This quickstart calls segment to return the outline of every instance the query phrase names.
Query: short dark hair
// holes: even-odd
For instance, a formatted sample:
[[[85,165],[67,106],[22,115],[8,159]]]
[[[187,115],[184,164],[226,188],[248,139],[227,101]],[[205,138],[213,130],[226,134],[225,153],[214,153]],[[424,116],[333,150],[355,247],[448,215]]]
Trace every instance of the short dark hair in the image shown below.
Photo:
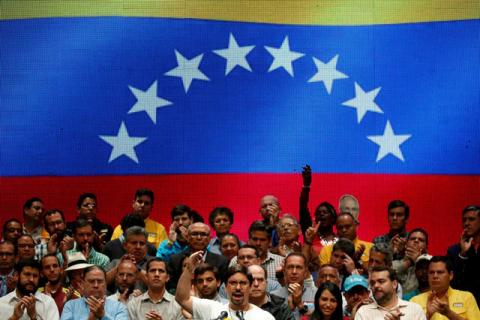
[[[266,224],[264,221],[260,220],[255,220],[250,226],[248,231],[249,237],[250,239],[252,235],[255,231],[266,232],[268,238],[271,238],[272,234],[272,227]]]
[[[234,214],[232,210],[230,208],[226,207],[215,207],[211,212],[209,216],[209,223],[213,228],[215,218],[220,215],[225,215],[229,218],[230,222],[230,224],[233,224],[234,220]]]
[[[392,209],[400,207],[404,208],[405,212],[405,219],[408,219],[409,217],[409,207],[404,201],[400,200],[392,200],[388,205],[388,211]]]
[[[234,238],[237,243],[238,248],[240,248],[241,244],[240,246],[240,241],[237,235],[232,233],[227,233],[223,235],[219,238],[220,245],[221,247],[222,242],[225,237],[230,237]]]
[[[304,254],[300,252],[291,252],[285,257],[284,261],[285,265],[286,265],[289,258],[294,257],[299,257],[303,259],[304,260],[304,264],[306,268],[308,267],[308,263],[306,258]]]
[[[5,232],[6,234],[7,229],[7,225],[12,222],[16,222],[21,225],[23,224],[17,219],[15,218],[11,218],[7,220],[3,223],[2,232],[2,236],[4,237]]]
[[[384,266],[376,266],[371,269],[371,273],[376,272],[382,272],[387,271],[388,273],[389,279],[392,281],[397,280],[396,272],[390,267]]]
[[[164,265],[167,273],[168,273],[167,266],[167,265],[166,261],[159,257],[154,257],[148,261],[145,268],[147,272],[149,271],[151,264],[151,263],[156,262],[162,262]]]
[[[49,210],[44,214],[43,221],[45,229],[47,226],[47,222],[46,218],[52,215],[57,213],[60,214],[63,221],[64,223],[65,221],[64,213],[59,209],[54,208]]]
[[[134,213],[129,213],[123,217],[120,223],[121,228],[124,232],[129,228],[135,226],[145,228],[145,222],[143,218],[138,214]]]
[[[56,259],[56,260],[60,267],[60,262],[56,254],[54,253],[48,253],[42,257],[40,261],[40,263],[42,266],[43,269],[43,263],[44,259],[49,258],[47,257],[52,257]]]
[[[83,202],[86,198],[90,198],[96,201],[97,201],[97,198],[95,194],[91,193],[84,193],[80,195],[77,201],[77,205],[76,203],[77,208],[80,208]]]
[[[359,225],[359,223],[355,217],[349,212],[342,212],[338,214],[335,223],[337,223],[338,219],[343,216],[348,216],[352,219],[354,224],[357,225]]]
[[[74,222],[73,229],[73,233],[76,234],[77,230],[77,229],[82,228],[88,226],[90,226],[92,229],[93,231],[93,225],[87,219],[81,218],[77,218]]]
[[[409,239],[412,234],[416,232],[420,232],[421,233],[425,236],[427,246],[428,244],[428,238],[429,240],[428,234],[426,230],[422,228],[414,228],[414,229],[410,231],[407,239]]]
[[[27,258],[25,259],[21,259],[15,264],[14,268],[19,274],[25,267],[29,267],[37,269],[40,271],[42,270],[42,265],[37,261],[32,258]]]
[[[43,200],[38,197],[33,197],[28,199],[24,202],[23,209],[23,210],[31,208],[31,207],[33,204],[33,202],[41,202],[43,205]]]
[[[477,216],[480,216],[480,206],[474,205],[469,205],[463,209],[462,212],[462,216],[467,212],[472,211],[476,212]]]
[[[444,263],[448,272],[450,273],[454,271],[453,267],[453,263],[451,259],[449,257],[445,256],[434,256],[430,259],[429,263],[429,267],[432,263],[436,263],[440,262]]]
[[[173,207],[170,213],[171,214],[171,218],[173,221],[176,216],[180,216],[186,213],[188,214],[189,218],[192,218],[192,210],[189,206],[182,204],[178,204]]]
[[[253,278],[251,274],[248,271],[246,267],[241,265],[236,264],[228,268],[226,275],[226,282],[228,283],[229,278],[238,273],[244,274],[247,278],[250,284],[250,286],[253,282]]]
[[[332,253],[339,250],[344,252],[346,254],[352,258],[354,258],[353,257],[355,253],[355,247],[352,241],[348,239],[344,238],[339,238],[335,244],[334,244],[332,249]]]
[[[214,266],[207,263],[201,263],[201,264],[197,266],[194,270],[194,279],[195,279],[199,276],[209,271],[213,273],[217,281],[220,281],[220,275],[217,267]]]
[[[257,257],[258,258],[260,257],[260,253],[257,247],[249,244],[245,244],[243,245],[239,248],[239,252],[242,249],[250,249],[254,250]],[[238,256],[238,253],[237,254]]]
[[[139,188],[141,189],[137,189],[134,196],[134,200],[143,196],[147,196],[150,197],[152,204],[154,203],[154,193],[152,190],[145,188]]]

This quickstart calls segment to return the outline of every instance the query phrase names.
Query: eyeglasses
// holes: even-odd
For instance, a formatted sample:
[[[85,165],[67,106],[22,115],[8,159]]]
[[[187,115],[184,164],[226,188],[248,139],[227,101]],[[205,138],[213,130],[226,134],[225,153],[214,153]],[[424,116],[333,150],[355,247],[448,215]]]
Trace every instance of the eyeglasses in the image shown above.
[[[298,226],[297,225],[293,223],[281,223],[283,224],[279,224],[278,227],[282,229],[286,228],[290,228]]]
[[[193,232],[189,234],[192,237],[198,237],[202,238],[209,237],[209,233],[201,232]]]

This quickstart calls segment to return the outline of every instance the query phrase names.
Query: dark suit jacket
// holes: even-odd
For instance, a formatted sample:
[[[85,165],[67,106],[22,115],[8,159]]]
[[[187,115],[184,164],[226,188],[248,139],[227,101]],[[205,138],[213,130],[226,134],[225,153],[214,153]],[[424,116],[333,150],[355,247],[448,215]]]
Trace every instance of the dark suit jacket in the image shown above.
[[[182,273],[182,265],[185,258],[191,255],[192,252],[189,249],[185,251],[171,256],[170,260],[167,265],[167,269],[170,279],[167,284],[167,290],[173,294],[176,289],[178,281]],[[220,278],[222,282],[225,282],[226,275],[228,267],[228,260],[225,256],[216,254],[206,251],[207,253],[205,258],[205,262],[211,265],[216,267],[219,271]]]

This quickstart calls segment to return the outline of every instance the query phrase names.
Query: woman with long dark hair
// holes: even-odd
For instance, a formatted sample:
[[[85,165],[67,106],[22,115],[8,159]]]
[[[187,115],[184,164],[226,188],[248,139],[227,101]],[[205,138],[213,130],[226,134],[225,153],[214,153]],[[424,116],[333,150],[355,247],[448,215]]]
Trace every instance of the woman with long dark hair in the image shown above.
[[[329,282],[327,282],[320,285],[316,293],[314,303],[315,309],[310,319],[313,320],[343,320],[342,299],[341,291],[338,286]]]

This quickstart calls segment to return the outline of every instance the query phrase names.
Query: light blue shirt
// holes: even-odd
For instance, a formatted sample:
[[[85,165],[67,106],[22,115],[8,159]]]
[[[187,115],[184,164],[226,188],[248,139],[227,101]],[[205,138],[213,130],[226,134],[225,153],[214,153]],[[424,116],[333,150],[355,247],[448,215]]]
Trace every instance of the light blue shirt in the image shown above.
[[[83,320],[88,319],[90,311],[87,303],[85,297],[68,301],[65,305],[60,320]],[[100,320],[128,320],[128,313],[126,307],[122,303],[109,299],[105,299],[105,315]]]
[[[165,240],[159,245],[156,256],[159,257],[166,262],[168,262],[169,261],[171,256],[175,254],[177,254],[184,251],[188,248],[188,245],[183,246],[177,241],[175,241],[172,245],[169,240]]]

